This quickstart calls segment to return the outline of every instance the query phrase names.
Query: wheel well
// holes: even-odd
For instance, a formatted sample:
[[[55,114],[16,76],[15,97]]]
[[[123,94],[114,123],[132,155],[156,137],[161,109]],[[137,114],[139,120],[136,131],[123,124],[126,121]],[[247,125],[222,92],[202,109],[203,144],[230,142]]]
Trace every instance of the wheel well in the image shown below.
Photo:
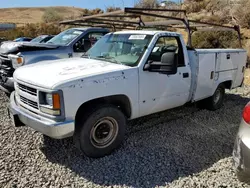
[[[90,108],[97,105],[106,104],[111,104],[116,106],[121,109],[121,110],[127,118],[130,118],[131,116],[131,107],[130,102],[127,96],[123,95],[113,95],[115,96],[111,96],[94,99],[82,104],[79,108],[76,114],[75,120],[76,118],[77,120],[79,116],[83,116],[81,115]]]
[[[224,85],[226,89],[231,89],[232,83],[232,81],[230,80],[228,81],[223,82]]]

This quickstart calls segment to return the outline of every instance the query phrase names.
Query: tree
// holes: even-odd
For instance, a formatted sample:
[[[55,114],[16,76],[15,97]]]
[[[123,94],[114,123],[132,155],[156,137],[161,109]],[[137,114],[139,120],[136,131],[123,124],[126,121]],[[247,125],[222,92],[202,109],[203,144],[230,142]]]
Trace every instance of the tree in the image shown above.
[[[105,13],[104,12],[102,9],[98,8],[94,9],[91,11],[91,13],[92,15],[97,14]]]
[[[98,8],[94,9],[91,9],[93,10],[87,9],[83,9],[82,13],[83,11],[83,15],[92,15],[104,13],[104,11],[102,9]]]
[[[117,11],[122,9],[119,7],[108,7],[107,9],[106,7],[106,12],[112,12]]]
[[[89,9],[86,9],[86,8],[82,10],[83,15],[87,15],[91,14]]]

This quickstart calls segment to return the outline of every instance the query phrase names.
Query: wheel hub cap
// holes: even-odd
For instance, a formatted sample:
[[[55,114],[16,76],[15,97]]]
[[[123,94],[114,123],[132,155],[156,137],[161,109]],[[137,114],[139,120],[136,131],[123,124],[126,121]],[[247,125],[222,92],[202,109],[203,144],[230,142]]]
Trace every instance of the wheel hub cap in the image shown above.
[[[214,98],[214,102],[215,104],[218,103],[221,97],[221,93],[220,90],[216,90]]]
[[[93,145],[98,148],[103,148],[109,146],[115,139],[118,133],[118,124],[116,120],[114,118],[110,117],[105,117],[96,122],[91,131],[90,138]]]

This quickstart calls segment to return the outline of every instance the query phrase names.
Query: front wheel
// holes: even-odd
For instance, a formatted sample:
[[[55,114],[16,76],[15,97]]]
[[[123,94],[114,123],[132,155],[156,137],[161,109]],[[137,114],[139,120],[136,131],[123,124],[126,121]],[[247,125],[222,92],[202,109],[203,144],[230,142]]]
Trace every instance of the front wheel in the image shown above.
[[[236,173],[238,180],[244,183],[250,184],[250,172],[248,171],[249,172],[245,172],[241,170],[237,170]]]
[[[77,121],[75,134],[74,139],[76,143],[80,149],[86,156],[95,158],[102,157],[109,154],[121,144],[125,135],[126,127],[126,119],[124,115],[120,110],[120,109],[114,106],[110,105],[106,105],[104,106],[98,107],[92,110],[85,114]]]
[[[224,101],[225,95],[225,88],[224,84],[220,84],[215,91],[213,95],[214,96],[209,97],[209,98],[204,100],[204,107],[208,109],[209,110],[215,111],[216,110],[222,107]]]

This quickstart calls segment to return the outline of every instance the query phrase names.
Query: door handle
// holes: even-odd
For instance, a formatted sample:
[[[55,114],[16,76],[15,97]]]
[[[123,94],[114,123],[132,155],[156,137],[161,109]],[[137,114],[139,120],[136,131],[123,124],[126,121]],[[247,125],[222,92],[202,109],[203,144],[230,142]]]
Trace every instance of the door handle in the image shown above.
[[[183,73],[183,78],[188,78],[189,77],[189,73]]]

